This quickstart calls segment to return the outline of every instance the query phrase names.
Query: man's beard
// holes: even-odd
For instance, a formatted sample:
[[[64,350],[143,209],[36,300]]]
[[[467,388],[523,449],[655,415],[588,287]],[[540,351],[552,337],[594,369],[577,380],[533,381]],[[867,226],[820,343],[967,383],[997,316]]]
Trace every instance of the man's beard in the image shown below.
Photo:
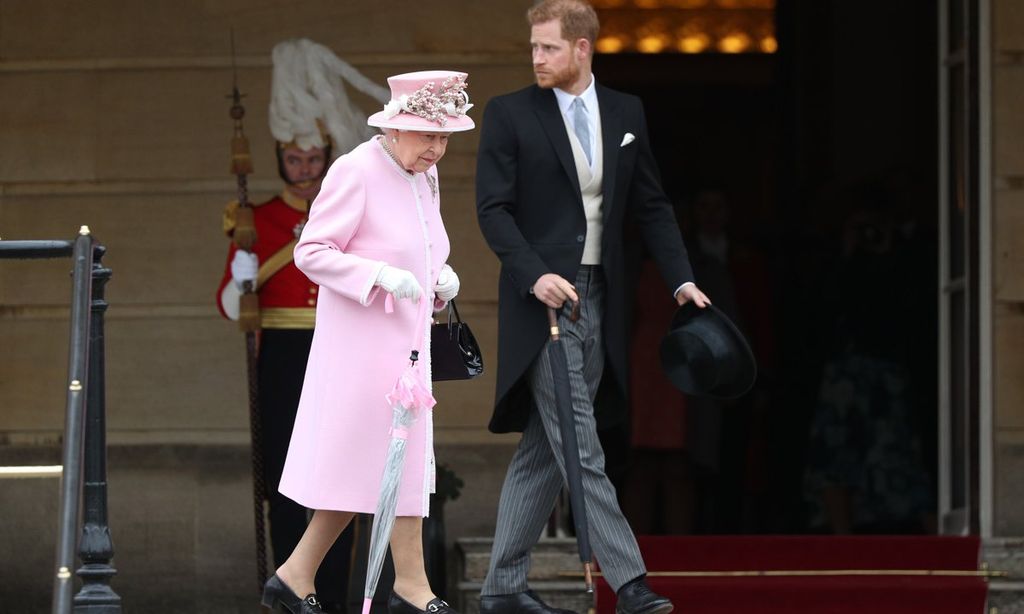
[[[538,86],[544,89],[550,89],[555,88],[562,89],[566,89],[577,81],[581,74],[581,66],[573,61],[564,69],[558,72],[549,74],[543,76],[544,80],[543,82],[540,75],[536,75]]]

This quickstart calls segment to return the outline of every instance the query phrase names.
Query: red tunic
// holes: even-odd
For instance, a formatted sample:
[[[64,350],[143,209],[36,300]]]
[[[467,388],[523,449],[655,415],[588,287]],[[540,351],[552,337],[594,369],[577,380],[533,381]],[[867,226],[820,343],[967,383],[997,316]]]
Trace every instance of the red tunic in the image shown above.
[[[295,266],[291,252],[295,242],[307,218],[308,203],[286,192],[254,207],[254,220],[257,238],[252,248],[260,263],[259,286],[258,290],[262,324],[263,328],[313,329],[318,286],[312,282]],[[222,315],[226,317],[220,295],[232,278],[230,268],[237,246],[232,242],[228,253],[224,275],[217,291],[217,305]],[[287,258],[287,263],[271,276],[264,280],[271,260],[283,250],[287,250],[276,258]],[[233,223],[230,210],[225,221],[225,229],[230,237],[233,233]]]

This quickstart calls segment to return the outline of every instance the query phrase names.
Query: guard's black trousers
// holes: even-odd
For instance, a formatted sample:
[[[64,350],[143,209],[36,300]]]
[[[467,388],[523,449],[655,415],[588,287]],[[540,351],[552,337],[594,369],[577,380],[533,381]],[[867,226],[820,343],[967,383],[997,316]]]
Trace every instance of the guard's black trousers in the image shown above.
[[[269,504],[270,533],[274,566],[278,567],[288,558],[301,537],[307,524],[307,512],[305,508],[279,493],[278,488],[293,428],[313,334],[313,330],[264,329],[261,336],[259,359],[259,401],[261,410],[264,463],[264,476]],[[328,553],[316,577],[317,594],[321,601],[342,604],[346,601],[353,532],[351,523]]]

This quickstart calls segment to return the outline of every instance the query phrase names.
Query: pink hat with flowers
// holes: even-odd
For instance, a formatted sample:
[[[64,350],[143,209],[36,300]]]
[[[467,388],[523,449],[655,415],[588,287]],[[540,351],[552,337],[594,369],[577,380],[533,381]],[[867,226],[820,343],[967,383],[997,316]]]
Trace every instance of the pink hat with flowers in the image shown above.
[[[368,117],[367,124],[374,127],[427,132],[458,132],[473,129],[476,125],[466,114],[473,106],[466,91],[466,73],[451,71],[436,70],[400,74],[388,78],[392,98],[382,110]]]

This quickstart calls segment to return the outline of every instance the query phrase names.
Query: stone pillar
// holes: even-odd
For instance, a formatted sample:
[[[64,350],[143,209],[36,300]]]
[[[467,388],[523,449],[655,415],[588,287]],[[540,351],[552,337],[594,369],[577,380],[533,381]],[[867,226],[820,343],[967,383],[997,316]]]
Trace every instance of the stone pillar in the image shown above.
[[[1024,494],[1018,483],[1024,464],[1024,146],[1024,116],[1021,112],[1021,103],[1024,99],[1024,5],[1017,0],[990,0],[991,30],[991,142],[981,146],[991,148],[992,230],[993,243],[983,248],[992,250],[993,404],[993,539],[987,540],[984,557],[991,568],[1009,572],[1011,579],[991,582],[989,612],[1001,614],[1024,612],[1024,559],[1024,542],[1018,537],[1024,535]]]
[[[1024,116],[1021,112],[1021,104],[1024,99],[1024,5],[1016,0],[992,0],[992,144],[993,242],[991,246],[993,267],[994,407],[994,516],[993,535],[1001,537],[1024,535],[1024,495],[1016,482],[1024,467],[1024,146]]]

